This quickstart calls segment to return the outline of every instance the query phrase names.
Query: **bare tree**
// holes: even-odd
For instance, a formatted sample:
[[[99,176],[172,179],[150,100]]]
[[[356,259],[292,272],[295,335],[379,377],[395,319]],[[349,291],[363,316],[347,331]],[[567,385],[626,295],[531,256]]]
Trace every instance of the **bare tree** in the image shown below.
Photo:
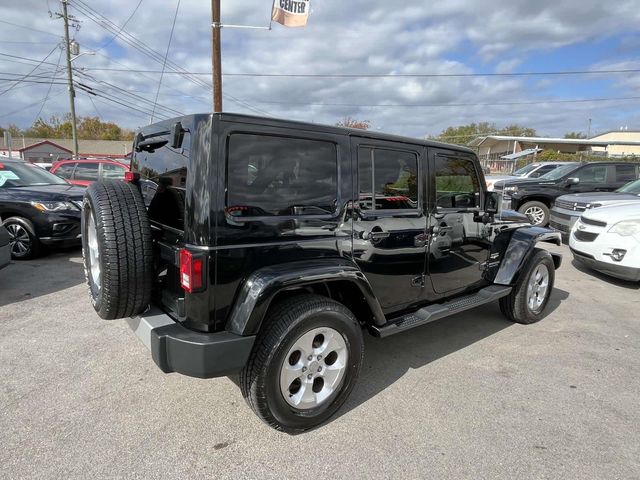
[[[360,129],[364,130],[368,130],[371,126],[371,122],[368,120],[358,120],[348,116],[336,123],[336,125],[342,127]]]

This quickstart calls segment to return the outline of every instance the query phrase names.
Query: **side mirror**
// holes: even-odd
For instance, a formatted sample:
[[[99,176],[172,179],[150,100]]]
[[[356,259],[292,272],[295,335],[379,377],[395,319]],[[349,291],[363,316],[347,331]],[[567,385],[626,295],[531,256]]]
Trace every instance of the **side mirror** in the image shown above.
[[[493,214],[497,214],[500,202],[500,194],[497,192],[486,192],[484,209],[486,213]]]
[[[569,177],[566,182],[567,186],[575,185],[579,184],[580,181],[579,178],[573,177]]]
[[[170,131],[170,144],[171,148],[176,149],[180,148],[182,144],[184,136],[185,130],[182,126],[181,122],[176,122],[172,127]]]

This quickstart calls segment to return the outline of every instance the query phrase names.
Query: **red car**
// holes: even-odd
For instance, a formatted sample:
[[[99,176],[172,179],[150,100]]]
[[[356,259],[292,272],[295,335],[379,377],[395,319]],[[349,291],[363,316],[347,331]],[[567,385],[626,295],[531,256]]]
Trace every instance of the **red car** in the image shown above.
[[[105,159],[67,159],[56,162],[51,168],[50,172],[66,180],[72,185],[87,186],[100,179],[117,179],[124,180],[126,172],[130,171],[129,166],[116,161]]]

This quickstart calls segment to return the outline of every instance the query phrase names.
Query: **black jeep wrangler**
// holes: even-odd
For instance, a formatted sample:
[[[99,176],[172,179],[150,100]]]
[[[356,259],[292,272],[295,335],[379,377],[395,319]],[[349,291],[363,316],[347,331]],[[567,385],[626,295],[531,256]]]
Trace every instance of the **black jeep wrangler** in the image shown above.
[[[83,203],[82,226],[86,277],[94,308],[103,319],[125,318],[150,351],[161,371],[206,378],[236,374],[245,399],[260,418],[273,427],[292,433],[307,430],[327,420],[344,402],[356,382],[363,359],[363,330],[383,338],[495,300],[511,321],[528,324],[543,318],[561,256],[536,247],[538,241],[561,243],[560,233],[528,225],[523,215],[499,216],[499,196],[486,191],[482,170],[475,154],[467,148],[364,131],[224,113],[186,116],[143,128],[135,138],[130,182],[101,181],[88,188]]]

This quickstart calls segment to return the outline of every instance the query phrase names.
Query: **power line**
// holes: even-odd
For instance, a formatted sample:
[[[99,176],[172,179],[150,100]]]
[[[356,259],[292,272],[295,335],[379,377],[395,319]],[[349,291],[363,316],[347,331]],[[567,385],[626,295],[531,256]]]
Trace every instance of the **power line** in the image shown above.
[[[28,109],[35,106],[40,104],[44,99],[44,98],[41,99],[31,104],[22,107],[16,110],[6,113],[0,114],[0,118],[4,118],[5,117],[10,116],[16,113],[23,112]],[[59,90],[55,95],[59,95],[63,91]]]
[[[53,33],[41,30],[35,29],[31,27],[26,26],[17,24],[3,20],[0,20],[0,23],[2,23],[32,31],[49,35],[59,37],[59,35],[53,34]]]
[[[173,36],[176,22],[181,0],[178,0],[169,37],[167,47],[164,58],[162,66],[162,70],[158,84],[150,120],[150,124],[153,123],[154,116],[158,99],[166,66],[168,56],[170,49],[171,43]]]
[[[16,86],[23,80],[25,79],[41,66],[53,53],[58,47],[58,44],[30,71],[30,72],[22,77],[21,79],[17,79],[14,84],[10,87],[0,92],[0,96],[1,96],[13,89]]]
[[[48,88],[47,93],[37,114],[34,119],[35,120],[31,123],[35,123],[40,116],[43,110],[46,103],[49,98],[54,81],[56,77],[54,74],[51,78],[51,81]],[[58,68],[59,68],[62,57],[63,50],[61,48],[60,53],[58,60]]]
[[[621,74],[640,73],[640,69],[609,69],[605,70],[562,71],[521,72],[503,73],[480,72],[476,73],[435,73],[413,74],[301,74],[255,73],[235,73],[223,72],[223,76],[234,77],[255,77],[278,78],[463,78],[486,77],[508,77],[531,76],[558,76],[612,74]],[[161,73],[161,70],[141,69],[118,69],[117,68],[90,68],[94,71],[124,72],[137,73]],[[185,74],[197,76],[210,75],[210,72],[184,71],[178,72],[165,72],[175,74]]]
[[[555,100],[548,100],[542,99],[531,101],[498,102],[482,103],[451,103],[429,104],[362,104],[340,103],[326,103],[271,101],[267,101],[251,100],[256,103],[311,106],[349,107],[352,108],[360,107],[365,108],[420,108],[443,107],[460,107],[483,106],[533,105],[546,104],[579,103],[584,103],[614,101],[631,101],[640,100],[640,96],[635,96],[631,97],[621,97],[601,98],[579,99]]]
[[[104,43],[98,50],[102,50],[111,44],[118,36],[127,25],[129,22],[134,16],[141,5],[143,1],[144,0],[139,0],[138,4],[136,6],[132,12],[119,29],[117,33],[113,35],[111,39]]]

